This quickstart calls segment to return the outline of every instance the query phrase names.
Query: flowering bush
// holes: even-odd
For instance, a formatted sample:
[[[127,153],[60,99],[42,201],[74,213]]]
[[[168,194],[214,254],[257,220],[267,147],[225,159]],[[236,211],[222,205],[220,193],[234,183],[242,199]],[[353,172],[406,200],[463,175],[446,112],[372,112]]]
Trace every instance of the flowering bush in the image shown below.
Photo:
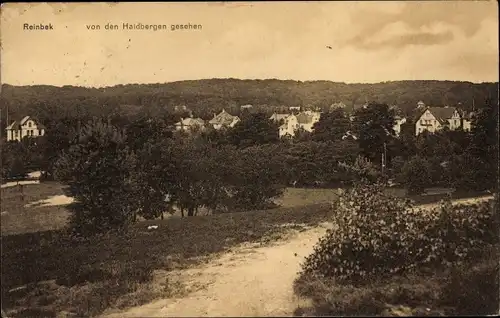
[[[472,255],[476,247],[480,247],[486,243],[495,243],[497,237],[495,230],[494,214],[489,203],[467,206],[452,206],[450,202],[442,202],[439,208],[431,210],[416,209],[411,201],[387,195],[380,184],[358,185],[341,195],[334,207],[337,216],[338,226],[328,231],[315,247],[313,254],[307,257],[303,265],[303,274],[315,274],[354,284],[359,284],[371,278],[405,273],[417,268],[438,266],[444,263],[463,260]]]

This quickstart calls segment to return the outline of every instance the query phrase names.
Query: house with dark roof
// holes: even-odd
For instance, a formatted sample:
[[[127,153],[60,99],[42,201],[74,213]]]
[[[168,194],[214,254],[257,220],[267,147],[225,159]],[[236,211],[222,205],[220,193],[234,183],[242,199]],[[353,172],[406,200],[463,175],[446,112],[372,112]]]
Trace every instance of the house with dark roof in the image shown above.
[[[312,132],[314,124],[319,121],[321,114],[318,112],[309,111],[305,111],[297,115],[297,121],[300,127],[309,132]]]
[[[454,107],[444,106],[446,107],[426,107],[422,114],[418,118],[416,122],[416,135],[418,135],[424,131],[428,131],[433,133],[442,129],[446,127],[451,130],[459,129],[462,125],[462,117],[458,109]]]
[[[284,123],[279,128],[279,137],[294,137],[297,130],[301,128],[308,132],[312,132],[314,124],[319,120],[321,114],[318,112],[306,111],[300,113],[296,115],[292,114],[280,119],[284,119]],[[279,114],[275,114],[269,119],[275,120],[279,118]]]
[[[214,118],[209,121],[209,124],[213,126],[217,130],[222,128],[224,127],[231,128],[235,126],[240,120],[239,116],[234,116],[228,113],[223,109],[222,112],[216,115],[214,113]]]
[[[180,122],[175,123],[175,128],[178,132],[180,130],[190,132],[194,131],[198,129],[203,130],[205,127],[205,122],[203,119],[199,118],[187,117],[189,118],[181,118]]]
[[[21,141],[25,137],[37,137],[45,135],[45,126],[40,122],[36,119],[30,116],[26,116],[20,120],[17,120],[11,123],[6,129],[7,141]]]
[[[278,113],[274,112],[272,116],[269,117],[269,120],[271,120],[275,122],[279,123],[283,121],[292,114],[281,113],[283,114]]]

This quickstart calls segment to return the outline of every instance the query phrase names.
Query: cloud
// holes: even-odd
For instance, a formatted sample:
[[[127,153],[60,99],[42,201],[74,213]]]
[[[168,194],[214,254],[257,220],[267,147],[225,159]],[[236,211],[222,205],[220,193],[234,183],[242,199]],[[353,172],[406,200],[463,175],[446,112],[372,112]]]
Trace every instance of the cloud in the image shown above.
[[[374,42],[370,41],[362,42],[363,40],[357,43],[355,42],[360,40],[355,38],[351,40],[354,44],[360,48],[365,49],[395,48],[401,48],[412,45],[426,45],[424,46],[432,45],[445,44],[451,42],[454,38],[454,34],[450,31],[436,34],[429,32],[425,32],[409,34],[406,34],[394,37],[381,41]]]
[[[493,18],[492,11],[494,3],[490,1],[478,2],[453,2],[444,1],[440,2],[411,2],[395,7],[391,11],[381,10],[375,7],[358,10],[350,19],[354,23],[361,18],[361,22],[356,33],[344,41],[344,45],[367,50],[378,50],[384,48],[400,48],[412,45],[424,46],[449,43],[454,39],[455,33],[459,32],[467,38],[475,36],[479,32],[484,21]],[[373,37],[383,37],[390,25],[397,25],[402,32],[382,41],[373,41]],[[432,32],[426,31],[437,27],[441,26],[440,32]]]

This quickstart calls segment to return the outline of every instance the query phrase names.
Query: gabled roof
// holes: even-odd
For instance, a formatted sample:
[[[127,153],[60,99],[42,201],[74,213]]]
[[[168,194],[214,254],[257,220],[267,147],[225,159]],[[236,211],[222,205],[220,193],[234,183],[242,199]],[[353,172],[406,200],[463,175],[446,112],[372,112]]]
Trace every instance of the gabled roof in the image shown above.
[[[6,130],[20,130],[22,125],[24,125],[29,119],[33,120],[36,124],[38,129],[46,129],[44,125],[42,124],[36,119],[30,116],[25,116],[20,120],[16,120],[6,127]]]
[[[175,124],[177,126],[199,126],[204,125],[204,120],[200,118],[185,118]]]
[[[313,115],[309,115],[305,113],[301,113],[296,116],[296,117],[299,124],[311,124],[313,121]]]
[[[288,117],[289,116],[291,115],[289,114],[281,114],[275,113],[269,118],[270,120],[279,121]]]
[[[447,122],[449,118],[450,120],[457,109],[454,107],[427,107],[427,108],[421,115],[426,111],[429,110],[434,117],[442,124],[448,123]]]
[[[208,122],[211,124],[228,125],[229,125],[235,120],[239,120],[239,118],[228,113],[224,110],[222,112],[217,115],[212,119]]]

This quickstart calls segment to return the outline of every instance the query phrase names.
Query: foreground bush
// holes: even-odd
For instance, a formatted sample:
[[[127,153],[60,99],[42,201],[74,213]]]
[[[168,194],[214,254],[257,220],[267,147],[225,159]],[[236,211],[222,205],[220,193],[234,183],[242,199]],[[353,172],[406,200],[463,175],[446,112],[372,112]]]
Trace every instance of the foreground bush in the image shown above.
[[[498,227],[491,203],[480,204],[468,207],[460,206],[453,206],[449,203],[442,203],[440,208],[429,211],[414,209],[412,202],[385,194],[382,185],[358,185],[341,195],[334,207],[337,217],[338,227],[328,231],[315,247],[313,254],[307,257],[303,265],[303,274],[307,275],[312,274],[334,279],[339,283],[345,283],[357,285],[364,284],[373,279],[381,279],[397,274],[406,274],[416,269],[437,268],[450,262],[460,262],[473,257],[478,249],[498,241],[497,229]]]
[[[478,257],[477,260],[453,268],[446,280],[447,284],[442,289],[441,301],[442,305],[452,308],[448,314],[453,315],[485,315],[498,313],[499,309],[499,281],[500,265],[498,259],[498,247],[492,250],[488,249],[483,257]]]
[[[363,286],[342,285],[336,284],[335,279],[326,279],[312,274],[300,276],[294,283],[295,294],[311,299],[311,306],[306,308],[297,308],[296,314],[305,313],[309,315],[351,316],[424,316],[463,315],[485,315],[497,313],[499,309],[499,277],[498,246],[494,247],[483,249],[476,259],[461,265],[454,265],[442,271],[430,274],[410,275],[406,277],[395,276],[383,281],[376,282]]]

